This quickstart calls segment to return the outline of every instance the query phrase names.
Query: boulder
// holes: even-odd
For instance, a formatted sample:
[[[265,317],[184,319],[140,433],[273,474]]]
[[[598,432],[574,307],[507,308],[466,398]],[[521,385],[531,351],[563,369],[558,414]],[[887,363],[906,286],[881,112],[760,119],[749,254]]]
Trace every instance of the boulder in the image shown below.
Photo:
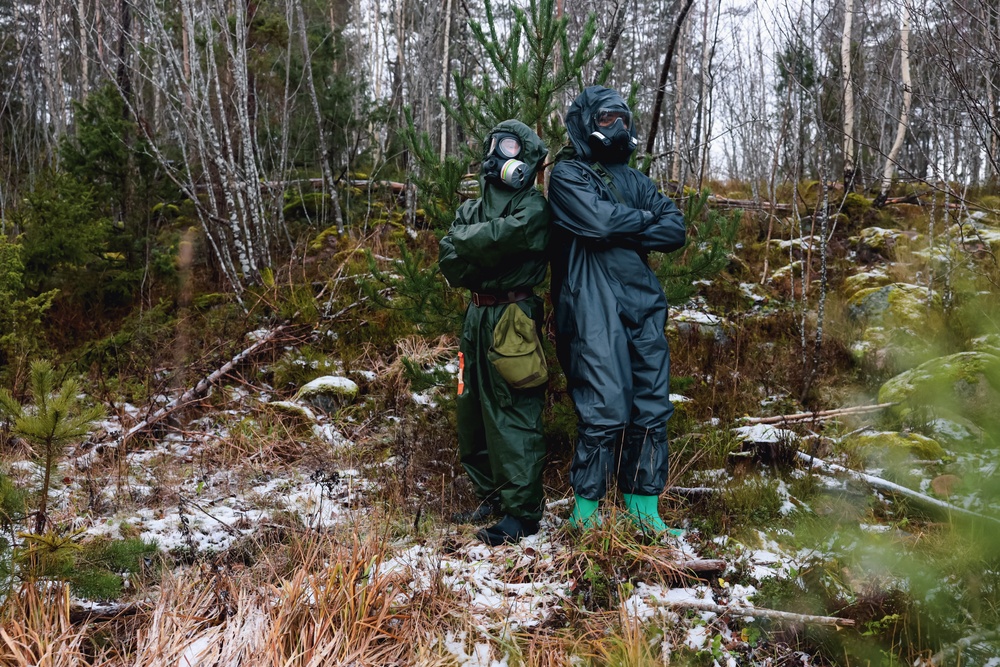
[[[863,325],[858,339],[850,348],[858,361],[872,366],[881,371],[892,372],[911,367],[924,360],[933,353],[933,341],[943,325],[940,313],[941,301],[938,295],[934,293],[928,309],[929,292],[925,287],[903,283],[894,283],[883,286],[859,289],[848,300],[848,315]]]
[[[722,345],[728,341],[728,332],[732,326],[725,318],[706,312],[690,309],[685,309],[670,314],[670,321],[681,335],[696,334],[703,338],[713,339]]]
[[[965,251],[975,255],[981,255],[996,256],[1000,251],[1000,230],[984,223],[981,218],[970,217],[964,223],[953,225],[949,231],[951,236]]]
[[[983,351],[995,354],[1000,355],[1000,334],[992,333],[973,338],[970,342],[970,349],[974,351]]]
[[[880,227],[869,227],[861,230],[858,236],[849,238],[849,242],[854,245],[861,260],[867,262],[880,258],[893,260],[897,254],[897,247],[909,247],[921,236],[915,232],[909,232],[896,229],[888,229]]]
[[[845,296],[850,297],[862,290],[883,287],[893,282],[886,272],[882,268],[877,268],[872,270],[851,275],[847,277],[844,281],[843,287]]]
[[[311,381],[299,389],[295,396],[295,400],[306,403],[317,409],[328,413],[354,401],[358,395],[359,391],[358,385],[353,381],[347,378],[339,376],[322,376]]]
[[[916,433],[904,432],[877,432],[875,433],[865,433],[852,438],[849,446],[858,449],[869,461],[883,462],[889,459],[897,459],[903,456],[908,456],[920,460],[940,460],[947,457],[947,453],[941,445],[933,439]]]
[[[993,433],[1000,422],[1000,355],[983,351],[969,351],[932,359],[885,382],[879,390],[878,401],[900,403],[890,411],[900,423],[919,424],[930,422],[937,418],[947,419],[951,414],[970,420],[977,427]]]

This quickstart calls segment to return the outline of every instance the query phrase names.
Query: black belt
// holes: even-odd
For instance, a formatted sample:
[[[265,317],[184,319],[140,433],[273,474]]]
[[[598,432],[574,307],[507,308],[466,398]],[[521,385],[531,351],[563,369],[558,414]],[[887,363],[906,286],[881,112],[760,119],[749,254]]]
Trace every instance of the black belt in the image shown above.
[[[515,289],[501,293],[480,293],[473,291],[471,293],[471,299],[473,304],[479,307],[513,303],[525,300],[533,296],[533,291],[529,288],[517,288]]]

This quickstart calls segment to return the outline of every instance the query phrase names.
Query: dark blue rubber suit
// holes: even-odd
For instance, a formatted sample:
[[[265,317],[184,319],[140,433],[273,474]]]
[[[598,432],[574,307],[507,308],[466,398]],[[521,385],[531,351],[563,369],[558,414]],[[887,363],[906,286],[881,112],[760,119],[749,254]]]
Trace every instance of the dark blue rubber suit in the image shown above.
[[[666,423],[674,411],[669,399],[669,350],[664,330],[668,306],[662,288],[647,261],[649,251],[670,252],[682,246],[686,237],[683,216],[671,199],[661,194],[652,180],[623,162],[597,162],[602,156],[589,140],[599,109],[628,108],[617,92],[596,85],[583,91],[567,111],[566,122],[572,149],[552,170],[548,193],[552,214],[552,299],[556,316],[557,348],[579,419],[578,438],[569,478],[576,494],[593,501],[605,496],[609,480],[616,477],[621,493],[658,496],[665,486],[668,464]],[[634,123],[628,130],[635,137]]]

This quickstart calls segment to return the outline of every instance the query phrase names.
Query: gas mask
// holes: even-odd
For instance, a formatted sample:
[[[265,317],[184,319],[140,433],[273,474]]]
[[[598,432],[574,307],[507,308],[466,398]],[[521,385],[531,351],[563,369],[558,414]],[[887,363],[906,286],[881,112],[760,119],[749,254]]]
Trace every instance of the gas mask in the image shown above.
[[[498,132],[492,135],[490,147],[482,163],[482,174],[487,181],[497,184],[502,184],[514,189],[519,189],[526,183],[529,176],[529,166],[516,158],[522,153],[522,141],[514,134],[503,132]]]
[[[637,146],[638,140],[630,134],[631,113],[623,109],[602,109],[593,115],[593,125],[594,129],[589,138],[590,144],[594,154],[599,160],[614,163],[626,162]]]

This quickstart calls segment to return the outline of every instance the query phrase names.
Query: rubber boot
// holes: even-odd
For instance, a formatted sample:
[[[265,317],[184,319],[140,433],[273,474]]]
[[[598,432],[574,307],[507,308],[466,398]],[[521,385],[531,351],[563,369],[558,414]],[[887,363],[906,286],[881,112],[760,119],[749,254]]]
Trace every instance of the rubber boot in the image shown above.
[[[587,499],[575,494],[575,503],[574,508],[569,520],[572,525],[579,529],[586,529],[599,526],[601,522],[598,512],[598,501]]]
[[[678,537],[684,534],[682,530],[668,528],[661,518],[658,513],[658,496],[650,496],[631,494],[623,494],[627,512],[632,521],[641,529],[656,534],[666,533]]]

